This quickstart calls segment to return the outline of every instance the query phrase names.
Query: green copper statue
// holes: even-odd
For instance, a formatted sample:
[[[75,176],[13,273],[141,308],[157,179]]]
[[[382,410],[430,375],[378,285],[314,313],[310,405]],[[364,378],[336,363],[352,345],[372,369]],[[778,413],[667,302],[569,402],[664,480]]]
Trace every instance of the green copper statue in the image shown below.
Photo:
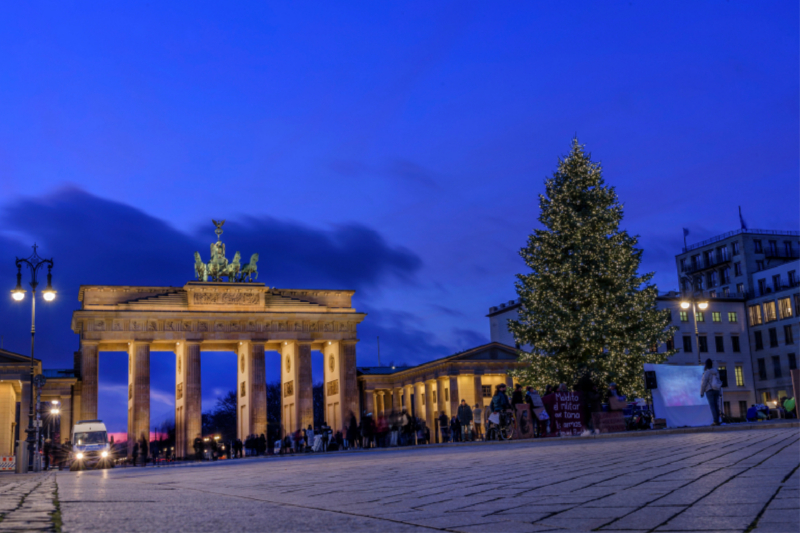
[[[208,263],[203,263],[199,252],[195,252],[195,271],[198,281],[206,281],[221,282],[226,278],[228,282],[240,282],[251,281],[258,276],[256,265],[258,254],[253,254],[249,263],[241,266],[241,255],[239,251],[235,252],[234,259],[230,263],[225,256],[225,244],[221,242],[222,227],[225,221],[212,220],[216,228],[217,242],[210,244],[210,259]]]

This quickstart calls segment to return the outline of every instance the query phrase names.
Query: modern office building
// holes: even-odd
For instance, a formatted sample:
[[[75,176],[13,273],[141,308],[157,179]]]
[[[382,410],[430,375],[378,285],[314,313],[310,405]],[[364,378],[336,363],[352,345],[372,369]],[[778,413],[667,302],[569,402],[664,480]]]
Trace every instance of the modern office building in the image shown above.
[[[666,344],[658,347],[657,351],[664,352],[674,348],[679,351],[667,360],[667,364],[676,365],[696,365],[704,363],[706,359],[711,358],[719,370],[723,383],[723,403],[725,414],[731,417],[744,417],[749,406],[755,403],[755,389],[746,317],[746,308],[742,297],[718,297],[709,301],[709,307],[694,316],[692,308],[684,309],[679,305],[684,300],[679,292],[670,292],[657,298],[658,309],[670,309],[671,324],[679,329]],[[697,322],[697,336],[695,332],[695,318]]]
[[[797,368],[798,311],[800,313],[800,231],[762,230],[741,229],[723,234],[686,247],[675,257],[681,291],[685,295],[700,294],[709,300],[709,312],[719,299],[741,298],[747,313],[748,337],[757,401],[770,404],[783,396],[794,397],[789,370]]]
[[[800,311],[800,261],[793,261],[753,273],[756,287],[754,296],[746,301],[750,330],[750,345],[753,361],[758,399],[762,403],[777,401],[784,397],[793,397],[793,392],[790,371],[797,368],[798,345],[800,333],[798,318]]]

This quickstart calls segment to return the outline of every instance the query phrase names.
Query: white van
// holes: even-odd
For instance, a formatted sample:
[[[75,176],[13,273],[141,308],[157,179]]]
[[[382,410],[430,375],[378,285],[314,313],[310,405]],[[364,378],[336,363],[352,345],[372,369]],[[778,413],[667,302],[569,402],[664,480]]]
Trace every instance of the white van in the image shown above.
[[[108,439],[107,428],[101,420],[80,420],[74,426],[72,432],[72,450],[70,458],[70,470],[81,470],[89,468],[109,468],[113,466],[112,451]]]

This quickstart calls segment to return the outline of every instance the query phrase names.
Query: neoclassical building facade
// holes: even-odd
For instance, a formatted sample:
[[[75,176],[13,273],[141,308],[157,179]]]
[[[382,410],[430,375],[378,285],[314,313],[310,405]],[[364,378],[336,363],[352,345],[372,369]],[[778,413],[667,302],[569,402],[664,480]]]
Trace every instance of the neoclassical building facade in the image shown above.
[[[520,367],[515,349],[499,342],[493,342],[469,350],[412,367],[358,367],[358,380],[362,412],[380,416],[403,410],[422,419],[431,430],[431,438],[440,439],[437,419],[443,411],[449,418],[455,414],[462,399],[473,408],[475,404],[488,406],[497,384],[505,383],[511,388],[514,382],[508,372]]]
[[[73,313],[72,330],[80,336],[80,353],[77,371],[82,379],[82,388],[76,411],[75,419],[92,419],[97,417],[99,354],[104,351],[126,351],[129,359],[128,418],[128,436],[136,438],[150,433],[150,352],[173,352],[176,359],[175,394],[176,450],[180,457],[190,454],[194,438],[201,434],[201,388],[200,359],[202,351],[231,351],[237,354],[237,433],[240,438],[267,432],[267,409],[265,351],[276,350],[281,356],[282,425],[285,432],[313,424],[311,350],[319,350],[325,357],[324,391],[327,416],[332,421],[342,421],[352,412],[359,416],[356,375],[357,325],[366,317],[351,306],[353,291],[275,289],[260,283],[189,282],[184,287],[82,286],[79,293],[80,308]]]

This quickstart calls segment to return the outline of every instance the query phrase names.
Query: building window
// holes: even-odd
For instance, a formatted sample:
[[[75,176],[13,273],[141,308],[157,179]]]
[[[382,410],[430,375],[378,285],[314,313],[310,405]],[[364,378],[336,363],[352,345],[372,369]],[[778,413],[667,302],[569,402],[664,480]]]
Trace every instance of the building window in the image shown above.
[[[691,336],[687,335],[683,336],[683,351],[687,353],[691,353],[692,351],[692,347]]]
[[[699,339],[699,352],[702,353],[707,353],[708,351],[708,346],[707,337],[705,336],[700,336]]]
[[[729,296],[730,292],[729,287],[727,287],[727,286],[723,288],[722,291],[723,296],[725,297]]]
[[[724,338],[721,336],[716,336],[715,339],[715,348],[717,353],[724,353]]]
[[[763,260],[756,260],[756,271],[763,271],[765,268],[765,264]]]
[[[685,258],[681,258],[680,261],[680,271],[682,272],[686,272],[686,260]]]
[[[771,240],[769,242],[768,240],[769,250],[772,255],[776,255],[777,253],[777,241]]]
[[[725,284],[730,283],[730,269],[731,268],[727,267],[725,268],[720,270],[720,282],[721,284]]]
[[[739,416],[742,418],[746,418],[747,409],[747,402],[741,400],[738,402],[739,406]]]
[[[735,365],[735,376],[736,386],[739,387],[744,387],[743,369],[742,365]]]
[[[788,297],[782,298],[778,300],[778,305],[780,313],[780,318],[783,319],[792,317],[792,311],[790,299]]]
[[[797,362],[795,353],[789,353],[788,356],[789,370],[793,370],[797,369]]]
[[[788,272],[788,276],[789,286],[793,287],[797,285],[797,276],[796,271],[793,270]]]
[[[711,298],[716,298],[717,296],[717,292],[715,291],[710,291],[709,296]]]
[[[722,383],[722,387],[726,388],[728,387],[727,376],[727,369],[726,365],[718,365],[718,372]]]
[[[672,336],[667,339],[666,344],[666,349],[667,351],[671,351],[675,349],[675,345],[674,338]]]
[[[697,311],[696,314],[696,318],[697,322],[704,322],[704,313],[701,311]]]
[[[773,289],[776,293],[777,292],[781,290],[781,282],[780,275],[775,275],[772,277],[773,285]]]
[[[738,335],[733,335],[731,336],[732,346],[732,351],[735,353],[740,353],[740,340]]]
[[[800,294],[795,294],[794,296],[793,294],[794,308],[794,314],[796,315],[800,315]]]
[[[740,294],[744,294],[745,292],[744,284],[742,283],[740,283],[736,285],[736,292]]]
[[[755,240],[754,241],[754,249],[756,253],[763,253],[762,242],[762,241],[757,239]]]
[[[708,288],[716,287],[717,285],[717,275],[716,271],[713,271],[707,274],[708,285]]]
[[[762,325],[762,318],[761,309],[760,305],[756,304],[757,305],[752,305],[748,307],[750,326]]]
[[[728,312],[728,321],[731,323],[737,323],[738,321],[738,316],[737,312]]]
[[[679,312],[680,316],[680,321],[683,322],[688,322],[688,312],[686,311],[681,311]]]
[[[755,349],[758,350],[762,350],[763,348],[763,344],[762,333],[763,332],[759,331],[754,332]]]
[[[777,331],[776,328],[769,328],[768,332],[770,347],[777,347],[778,345]]]
[[[732,249],[732,255],[739,255],[740,251],[739,241],[735,241],[731,243]]]
[[[765,406],[766,405],[771,401],[771,395],[770,391],[763,391],[762,394],[762,402]]]
[[[492,396],[491,390],[491,386],[487,385],[482,385],[482,393],[484,398],[491,398]]]
[[[784,340],[786,345],[790,345],[793,344],[793,332],[792,327],[790,324],[784,326]]]
[[[696,270],[699,266],[699,259],[700,257],[698,253],[697,255],[695,255],[691,256],[691,262],[692,270]]]
[[[765,322],[771,322],[777,320],[776,308],[775,301],[764,302],[764,314]]]
[[[734,263],[734,275],[738,277],[738,276],[742,276],[742,271],[741,262],[738,262]]]
[[[765,295],[767,290],[766,285],[766,279],[761,279],[756,283],[758,284],[759,294],[761,296]]]
[[[786,257],[788,258],[792,257],[793,250],[791,241],[784,241],[784,246]]]
[[[712,322],[718,323],[721,322],[721,313],[719,312],[712,312]]]
[[[762,380],[766,380],[767,378],[765,359],[763,358],[759,358],[757,362],[758,364],[759,379]]]
[[[773,370],[774,374],[774,378],[781,378],[782,376],[780,361],[780,360],[779,356],[772,356]]]
[[[724,413],[727,418],[731,418],[731,409],[730,402],[728,401],[724,401],[723,404],[723,409]]]

